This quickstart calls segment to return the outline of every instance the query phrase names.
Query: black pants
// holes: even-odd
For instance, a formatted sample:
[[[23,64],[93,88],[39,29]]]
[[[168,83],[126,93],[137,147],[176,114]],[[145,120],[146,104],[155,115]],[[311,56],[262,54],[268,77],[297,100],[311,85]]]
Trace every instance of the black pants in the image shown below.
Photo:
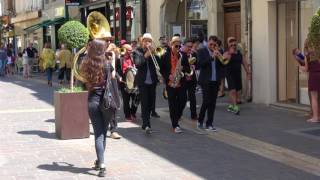
[[[153,99],[152,109],[152,113],[156,113],[155,108],[156,110],[156,89],[155,87],[155,91]]]
[[[205,116],[206,111],[207,112],[207,116],[206,127],[211,126],[213,126],[214,113],[216,105],[216,101],[219,88],[219,83],[217,82],[208,82],[210,83],[203,84],[201,85],[203,96],[203,100],[199,116],[198,122],[201,124],[203,124]]]
[[[187,99],[189,100],[190,104],[191,118],[193,119],[197,119],[197,115],[196,102],[196,97],[195,93],[196,89],[196,83],[191,81],[190,82],[188,81],[185,86],[186,87],[187,95]]]
[[[135,117],[139,102],[139,99],[138,94],[134,93],[129,93],[123,88],[121,88],[121,90],[123,101],[123,108],[125,116],[126,119],[131,118],[131,116]]]
[[[186,92],[185,87],[174,88],[167,86],[166,89],[167,89],[168,97],[168,101],[170,114],[170,118],[172,123],[172,127],[175,128],[179,126],[179,120],[181,117],[183,113],[184,108],[187,100],[187,96]]]
[[[64,68],[60,68],[59,71],[58,79],[61,81],[62,80],[64,80],[64,74],[66,74],[67,81],[70,81],[71,72],[71,68],[70,68],[62,67]]]
[[[106,110],[101,108],[101,106],[103,90],[95,90],[97,91],[92,91],[89,93],[88,100],[88,108],[90,120],[91,120],[94,132],[95,142],[95,147],[97,158],[99,162],[100,163],[104,163],[104,154],[106,147],[106,141],[107,131],[109,123],[115,116],[115,111],[117,110],[110,109]]]
[[[156,86],[155,84],[150,85],[144,84],[139,86],[139,90],[141,103],[141,112],[143,121],[142,128],[143,129],[145,129],[147,126],[151,128],[150,119],[151,111],[152,111],[155,94]]]

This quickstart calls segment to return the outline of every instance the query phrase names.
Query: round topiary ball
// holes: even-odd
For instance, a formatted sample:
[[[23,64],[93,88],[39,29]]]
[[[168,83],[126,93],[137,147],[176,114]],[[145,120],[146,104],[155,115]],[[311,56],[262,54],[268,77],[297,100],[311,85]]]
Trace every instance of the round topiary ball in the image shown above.
[[[88,30],[83,24],[78,21],[76,21],[72,20],[67,22],[60,27],[58,31],[58,38],[60,42],[64,43],[70,48],[75,48],[79,49],[85,46],[89,39],[89,34]]]
[[[309,30],[308,39],[309,39],[311,44],[314,46],[320,46],[320,38],[319,40],[320,36],[320,7],[317,12],[314,15],[311,20],[311,24],[309,28]]]

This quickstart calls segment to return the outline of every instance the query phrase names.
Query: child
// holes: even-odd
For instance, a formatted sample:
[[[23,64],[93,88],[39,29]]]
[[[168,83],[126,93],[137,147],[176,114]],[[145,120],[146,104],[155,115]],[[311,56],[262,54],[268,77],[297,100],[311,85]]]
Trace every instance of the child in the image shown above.
[[[20,74],[22,72],[23,68],[23,60],[22,56],[23,56],[21,52],[19,52],[18,55],[16,66],[18,74]]]

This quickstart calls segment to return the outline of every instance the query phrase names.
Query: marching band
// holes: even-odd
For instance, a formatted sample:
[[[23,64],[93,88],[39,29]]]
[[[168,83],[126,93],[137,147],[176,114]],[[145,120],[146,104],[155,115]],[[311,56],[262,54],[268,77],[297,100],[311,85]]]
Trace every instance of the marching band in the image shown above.
[[[111,134],[111,138],[120,139],[121,137],[117,132],[117,120],[114,115],[120,107],[120,93],[122,97],[124,117],[126,121],[132,122],[137,120],[136,114],[139,104],[141,105],[142,130],[147,134],[152,134],[151,117],[159,117],[155,110],[156,102],[156,90],[159,83],[164,84],[163,96],[168,102],[173,133],[183,133],[179,123],[182,118],[183,112],[188,100],[191,113],[191,119],[197,122],[198,130],[216,131],[213,120],[220,83],[224,78],[223,73],[225,69],[229,87],[232,91],[231,96],[231,103],[229,110],[238,114],[236,110],[238,99],[237,93],[241,90],[241,62],[247,71],[247,65],[236,48],[236,42],[234,38],[228,40],[228,48],[224,53],[221,49],[221,42],[217,36],[210,36],[207,43],[201,38],[186,39],[183,43],[179,34],[175,34],[168,43],[165,36],[159,38],[160,46],[155,46],[155,41],[150,33],[145,33],[130,44],[122,39],[119,48],[113,42],[109,24],[105,17],[99,12],[91,12],[88,17],[87,26],[91,36],[92,40],[75,55],[73,73],[78,80],[84,83],[89,91],[88,101],[89,105],[88,109],[94,130],[97,158],[94,164],[96,169],[99,170],[99,176],[105,176],[104,154],[106,141],[106,134],[109,127]],[[196,103],[196,90],[198,83],[201,87],[202,95],[202,104],[198,117]],[[204,120],[207,113],[207,121]]]
[[[215,107],[221,82],[224,82],[224,71],[227,70],[227,79],[231,86],[235,86],[237,91],[241,90],[240,77],[229,75],[240,73],[232,71],[231,65],[237,62],[228,63],[242,54],[235,55],[233,46],[235,41],[234,37],[229,43],[233,43],[225,53],[221,48],[221,40],[215,36],[210,36],[208,42],[202,43],[205,41],[195,38],[186,39],[183,43],[179,34],[173,36],[169,43],[164,35],[159,38],[160,46],[156,47],[154,39],[150,33],[145,33],[130,44],[124,40],[122,40],[119,47],[112,43],[113,39],[109,37],[104,39],[106,42],[106,55],[111,62],[113,69],[112,78],[117,79],[122,98],[124,115],[126,121],[137,121],[136,113],[140,103],[141,106],[142,129],[148,134],[152,133],[150,117],[160,117],[155,111],[157,85],[162,82],[165,87],[163,93],[164,98],[168,100],[169,109],[173,132],[178,133],[182,132],[179,122],[187,103],[190,108],[191,119],[198,122],[198,128],[216,131],[213,122]],[[196,95],[197,85],[200,85],[203,97],[202,104],[199,114],[197,114]],[[95,30],[95,36],[100,36],[106,33],[111,35],[110,32],[99,32],[99,26],[106,26],[99,21],[94,24]],[[110,129],[112,133],[116,132],[117,124],[115,117],[110,123]],[[235,100],[232,100],[239,97],[234,93],[236,95],[231,94],[231,104],[228,110],[232,107],[237,107]],[[116,133],[112,138],[118,139],[122,136]],[[204,119],[207,112],[207,120],[204,125]],[[83,80],[77,71],[78,79]],[[94,20],[95,17],[87,17]],[[231,110],[237,114],[235,109]],[[236,78],[240,79],[235,83]]]

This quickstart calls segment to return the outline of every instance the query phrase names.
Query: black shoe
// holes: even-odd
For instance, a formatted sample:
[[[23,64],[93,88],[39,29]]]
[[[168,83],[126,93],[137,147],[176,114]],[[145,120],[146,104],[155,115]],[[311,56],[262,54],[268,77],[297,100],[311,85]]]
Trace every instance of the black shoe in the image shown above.
[[[152,111],[151,116],[156,118],[160,118],[159,114],[157,112],[153,112]]]
[[[100,171],[100,167],[97,159],[94,163],[94,165],[93,169],[98,171],[99,169]]]
[[[102,168],[99,170],[98,177],[105,177],[106,175],[106,169],[104,168]]]

